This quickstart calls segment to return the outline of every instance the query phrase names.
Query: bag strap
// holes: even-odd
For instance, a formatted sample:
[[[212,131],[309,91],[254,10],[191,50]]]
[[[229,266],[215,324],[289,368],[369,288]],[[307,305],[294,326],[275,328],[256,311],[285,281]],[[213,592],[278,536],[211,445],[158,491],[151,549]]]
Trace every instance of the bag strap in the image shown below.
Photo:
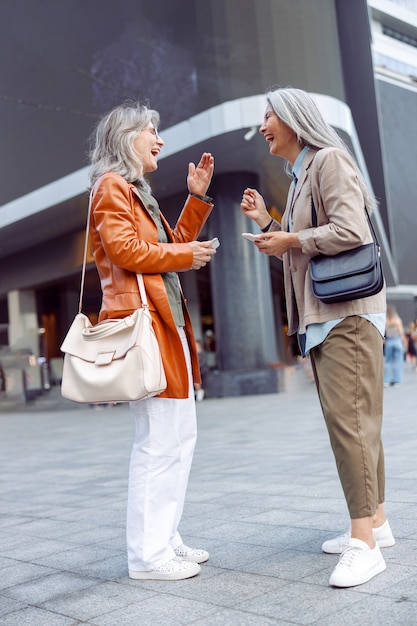
[[[88,243],[90,224],[91,209],[92,199],[92,192],[90,192],[86,227],[84,247],[83,260],[81,279],[79,302],[78,309],[78,313],[82,313],[82,302],[85,283],[86,264],[87,258],[88,247]],[[136,274],[139,291],[143,307],[148,309],[148,304],[147,300],[146,291],[142,274]]]
[[[373,239],[378,248],[378,251],[380,251],[380,246],[374,227],[370,218],[369,213],[365,205],[364,208],[366,215],[370,228]],[[311,192],[311,218],[313,227],[317,227],[317,216],[313,196]]]
[[[85,282],[86,264],[88,247],[89,229],[91,209],[92,196],[92,192],[90,192],[88,210],[86,228],[84,247],[83,262],[81,278],[80,293],[79,300],[78,313],[81,313],[82,309],[82,302]]]
[[[138,284],[142,305],[143,308],[149,308],[148,305],[145,287],[144,283],[143,276],[140,272],[136,276]]]

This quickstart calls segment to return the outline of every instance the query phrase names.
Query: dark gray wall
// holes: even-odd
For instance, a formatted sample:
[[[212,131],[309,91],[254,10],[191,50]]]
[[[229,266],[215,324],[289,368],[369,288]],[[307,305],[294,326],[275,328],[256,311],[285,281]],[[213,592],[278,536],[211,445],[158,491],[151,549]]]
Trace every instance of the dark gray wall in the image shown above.
[[[351,110],[374,191],[379,203],[381,215],[386,230],[389,237],[387,212],[386,191],[382,163],[382,155],[380,141],[380,131],[378,122],[377,103],[374,82],[374,73],[371,50],[371,37],[367,4],[366,0],[336,0],[338,27],[344,81],[346,93],[346,101]]]
[[[0,146],[0,170],[3,174],[0,189],[0,205],[87,165],[88,138],[98,116],[126,98],[146,100],[160,111],[164,128],[225,101],[264,92],[273,84],[291,85],[343,99],[344,95],[333,0],[212,0],[205,2],[198,0],[45,0],[12,0],[0,3],[0,56],[2,63],[0,78],[0,115],[2,122],[2,138]]]
[[[380,123],[386,183],[388,192],[389,220],[391,236],[391,245],[398,269],[400,283],[407,284],[417,284],[417,187],[416,183],[417,171],[417,88],[408,89],[381,79],[377,83],[380,117]]]

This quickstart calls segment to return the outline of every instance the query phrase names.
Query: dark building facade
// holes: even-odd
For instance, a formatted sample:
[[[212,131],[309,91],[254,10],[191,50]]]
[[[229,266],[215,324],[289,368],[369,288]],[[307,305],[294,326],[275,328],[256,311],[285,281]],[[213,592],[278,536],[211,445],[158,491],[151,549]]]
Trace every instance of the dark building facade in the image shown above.
[[[405,140],[417,131],[417,91],[412,87],[375,78],[367,3],[363,0],[174,0],[139,0],[41,1],[19,0],[0,6],[1,48],[4,68],[0,82],[0,108],[3,124],[0,164],[3,176],[0,190],[0,344],[11,350],[27,350],[51,363],[60,363],[59,346],[78,307],[79,278],[88,198],[88,139],[99,116],[125,99],[140,99],[159,111],[165,147],[151,182],[164,214],[174,223],[185,199],[188,161],[197,161],[202,151],[211,151],[216,158],[215,175],[210,191],[216,204],[202,237],[218,236],[222,245],[209,268],[181,275],[197,337],[210,341],[212,373],[210,387],[213,396],[268,392],[278,390],[280,366],[292,362],[297,351],[286,335],[281,262],[264,258],[240,234],[252,228],[238,207],[244,187],[259,187],[275,215],[282,213],[289,183],[279,159],[271,157],[263,139],[257,132],[265,106],[264,92],[274,85],[299,87],[312,93],[326,118],[348,142],[381,204],[373,219],[383,246],[383,263],[388,284],[405,315],[414,318],[417,271],[413,258],[416,194],[413,186],[417,143]],[[94,264],[89,262],[83,311],[95,319],[100,305],[100,289]],[[32,375],[32,386],[42,385],[42,373]]]

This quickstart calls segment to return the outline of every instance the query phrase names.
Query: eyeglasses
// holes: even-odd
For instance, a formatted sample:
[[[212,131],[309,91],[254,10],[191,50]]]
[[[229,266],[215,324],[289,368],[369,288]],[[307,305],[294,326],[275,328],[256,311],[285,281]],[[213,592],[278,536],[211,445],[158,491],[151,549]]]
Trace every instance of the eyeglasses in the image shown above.
[[[147,131],[151,133],[157,138],[159,138],[159,136],[158,132],[156,128],[152,126],[153,127],[149,127],[142,130],[145,131]]]

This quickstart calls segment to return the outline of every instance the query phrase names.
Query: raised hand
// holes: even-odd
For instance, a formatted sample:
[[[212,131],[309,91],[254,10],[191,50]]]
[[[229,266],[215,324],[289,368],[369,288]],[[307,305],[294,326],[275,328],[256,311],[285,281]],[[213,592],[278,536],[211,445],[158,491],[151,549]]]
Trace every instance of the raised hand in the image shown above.
[[[271,217],[266,208],[262,195],[255,189],[248,188],[244,191],[240,207],[243,213],[248,217],[253,220],[263,229],[271,220]]]
[[[188,192],[203,196],[205,195],[210,184],[214,171],[214,157],[209,153],[203,153],[200,161],[197,166],[191,162],[189,163],[187,180]]]

